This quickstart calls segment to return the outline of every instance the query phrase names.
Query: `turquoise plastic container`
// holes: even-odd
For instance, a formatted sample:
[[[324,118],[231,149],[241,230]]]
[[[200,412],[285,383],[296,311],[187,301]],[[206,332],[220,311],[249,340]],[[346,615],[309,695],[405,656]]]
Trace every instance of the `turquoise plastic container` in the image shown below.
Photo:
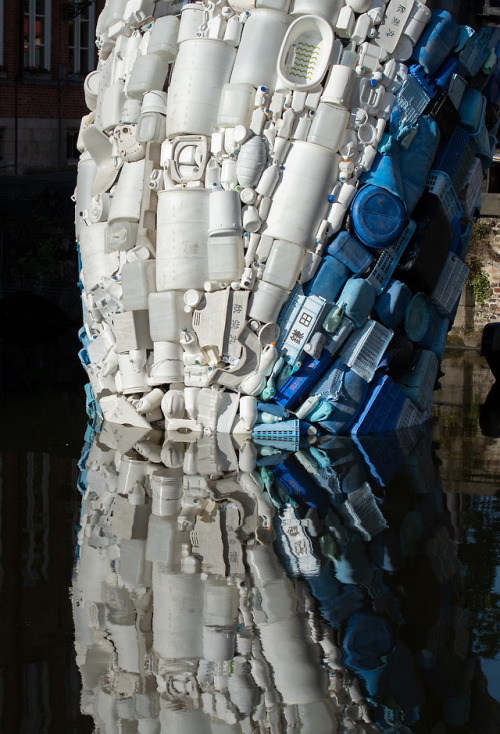
[[[346,283],[337,301],[345,304],[345,315],[359,328],[366,322],[375,302],[376,292],[372,285],[365,280],[360,278],[351,278]]]
[[[386,290],[376,298],[374,306],[376,316],[382,323],[390,328],[394,329],[402,322],[408,305],[412,297],[412,293],[409,287],[405,284],[398,280],[392,279],[389,284]]]

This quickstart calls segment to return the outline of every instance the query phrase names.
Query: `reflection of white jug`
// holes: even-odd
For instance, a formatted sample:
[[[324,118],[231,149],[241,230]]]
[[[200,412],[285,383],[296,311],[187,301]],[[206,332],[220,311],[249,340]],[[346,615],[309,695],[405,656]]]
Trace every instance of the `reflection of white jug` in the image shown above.
[[[223,86],[228,82],[236,52],[234,48],[220,40],[204,38],[184,41],[180,46],[168,92],[167,119],[167,137],[185,134],[211,135],[216,125],[220,98]]]
[[[319,16],[307,15],[298,18],[292,23],[287,32],[280,49],[277,66],[279,83],[286,89],[301,90],[307,90],[317,86],[321,81],[325,74],[333,48],[334,36],[331,25],[325,20]]]

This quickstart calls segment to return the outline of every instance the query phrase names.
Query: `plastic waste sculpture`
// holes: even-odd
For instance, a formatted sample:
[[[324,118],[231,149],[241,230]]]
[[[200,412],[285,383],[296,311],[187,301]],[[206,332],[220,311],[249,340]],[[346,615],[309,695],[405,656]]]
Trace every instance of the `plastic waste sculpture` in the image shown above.
[[[500,94],[499,29],[459,26],[447,11],[431,10],[420,0],[274,0],[184,3],[148,0],[109,0],[97,23],[98,69],[87,77],[84,88],[90,112],[81,123],[76,209],[84,318],[81,357],[89,377],[89,410],[112,422],[146,427],[164,419],[167,432],[252,434],[255,439],[297,443],[301,434],[382,432],[423,423],[428,418],[445,343],[469,269],[464,264],[484,171],[490,164],[498,124],[494,110]]]

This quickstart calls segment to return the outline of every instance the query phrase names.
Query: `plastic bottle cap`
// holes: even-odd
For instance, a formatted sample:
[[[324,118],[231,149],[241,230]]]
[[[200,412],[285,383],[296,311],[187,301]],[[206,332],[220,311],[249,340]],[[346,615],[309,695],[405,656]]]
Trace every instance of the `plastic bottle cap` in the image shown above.
[[[351,209],[352,224],[356,235],[365,245],[376,249],[389,246],[400,234],[404,228],[406,220],[406,209],[402,200],[387,190],[377,186],[369,184],[360,189],[353,201]]]

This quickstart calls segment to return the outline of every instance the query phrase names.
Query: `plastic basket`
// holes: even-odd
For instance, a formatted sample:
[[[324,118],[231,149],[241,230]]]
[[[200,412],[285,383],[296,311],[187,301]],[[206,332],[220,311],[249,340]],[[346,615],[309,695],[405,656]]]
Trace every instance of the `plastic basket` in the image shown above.
[[[261,424],[255,425],[252,429],[252,440],[258,443],[264,443],[282,448],[286,448],[290,451],[297,451],[299,448],[300,430],[299,421],[295,419],[272,424]]]
[[[350,516],[355,527],[367,541],[387,528],[387,523],[382,513],[378,507],[377,503],[368,483],[364,483],[363,485],[349,494],[344,506]]]
[[[431,296],[431,302],[435,305],[437,312],[444,316],[450,316],[461,294],[469,273],[469,269],[456,254],[453,253],[448,255],[447,260]]]
[[[401,112],[399,119],[399,125],[411,127],[415,124],[428,105],[431,97],[423,87],[418,82],[415,77],[409,74],[395,98],[395,106],[399,108]]]
[[[459,56],[460,62],[471,77],[474,77],[479,71],[484,62],[490,54],[491,48],[491,39],[493,30],[495,29],[484,27],[473,33],[466,42]]]
[[[373,379],[374,374],[387,347],[394,333],[392,330],[387,328],[375,320],[370,320],[361,328],[354,333],[349,339],[340,352],[340,357],[342,361],[363,379],[369,382]]]
[[[390,377],[384,375],[372,385],[364,405],[351,429],[351,435],[361,435],[373,433],[381,433],[396,430],[401,413],[407,401],[406,397]]]
[[[462,213],[460,205],[453,187],[450,178],[445,172],[438,170],[431,170],[428,176],[426,184],[428,191],[438,197],[440,201],[444,211],[450,222],[457,217],[461,217]]]
[[[398,239],[394,244],[384,250],[380,256],[372,271],[366,279],[376,290],[377,295],[381,294],[387,287],[394,271],[403,253],[415,230],[416,225],[411,219],[407,226]]]
[[[480,195],[483,178],[483,171],[481,161],[477,158],[475,158],[470,168],[466,179],[464,185],[459,193],[459,199],[462,210],[465,217],[470,217],[475,207]]]

